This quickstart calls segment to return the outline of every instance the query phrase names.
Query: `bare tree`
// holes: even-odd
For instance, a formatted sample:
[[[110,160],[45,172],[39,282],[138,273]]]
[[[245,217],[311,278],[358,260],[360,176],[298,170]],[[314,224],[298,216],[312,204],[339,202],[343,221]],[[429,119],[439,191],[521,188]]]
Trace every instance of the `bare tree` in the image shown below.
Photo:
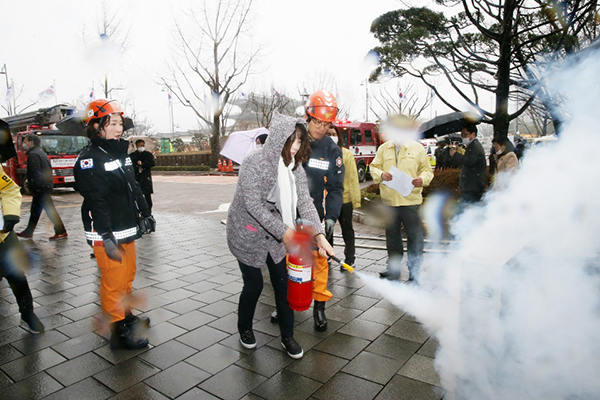
[[[398,114],[403,114],[408,116],[415,120],[419,118],[421,114],[431,103],[431,97],[427,95],[423,101],[423,96],[419,97],[413,82],[409,80],[403,84],[398,78],[394,91],[384,85],[377,85],[378,93],[373,93],[371,97],[378,107],[371,105],[370,109],[376,116],[379,120],[383,120],[388,116]]]
[[[253,0],[220,0],[209,2],[204,0],[199,8],[190,8],[187,13],[185,22],[175,21],[176,53],[170,65],[168,76],[160,78],[162,84],[170,90],[184,106],[189,107],[201,121],[212,130],[211,144],[212,160],[216,164],[220,150],[219,139],[222,133],[223,113],[232,95],[247,81],[261,48],[254,48],[244,40],[249,36],[244,34],[250,23]]]
[[[94,34],[89,34],[84,26],[82,37],[83,42],[86,47],[93,46],[94,42],[100,39],[100,48],[105,53],[116,53],[123,56],[130,48],[130,40],[131,24],[127,23],[121,18],[119,13],[114,11],[106,0],[104,0],[99,4],[100,10],[93,30]],[[108,68],[104,73],[103,79],[101,82],[102,89],[105,98],[109,99],[113,90],[122,90],[122,87],[117,87],[109,88],[108,78],[109,74]]]
[[[153,134],[154,130],[154,125],[147,116],[143,116],[136,114],[134,110],[129,116],[134,122],[134,127],[128,131],[124,132],[123,137],[126,138],[132,136],[149,136]]]
[[[19,114],[38,103],[38,101],[30,101],[28,105],[24,106],[19,105],[17,102],[22,95],[24,90],[24,85],[21,85],[17,92],[14,86],[14,82],[10,85],[11,89],[10,98],[8,102],[8,106],[1,106],[7,112],[8,116],[15,115]]]
[[[280,94],[279,92],[274,91],[271,95],[267,95],[252,93],[248,96],[248,100],[247,107],[254,115],[257,125],[268,128],[270,125],[274,110],[282,114],[295,115],[295,108],[300,105],[291,98],[284,94]]]

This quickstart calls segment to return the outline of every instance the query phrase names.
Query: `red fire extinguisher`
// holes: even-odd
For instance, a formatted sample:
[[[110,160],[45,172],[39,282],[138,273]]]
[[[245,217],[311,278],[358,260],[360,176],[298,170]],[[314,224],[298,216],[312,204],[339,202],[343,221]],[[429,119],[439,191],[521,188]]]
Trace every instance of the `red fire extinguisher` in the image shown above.
[[[289,251],[287,264],[288,268],[288,301],[290,308],[296,311],[306,311],[310,306],[312,301],[313,285],[313,272],[312,268],[313,262],[313,251],[312,253],[313,238],[312,231],[305,226],[298,225],[294,234],[293,245]]]

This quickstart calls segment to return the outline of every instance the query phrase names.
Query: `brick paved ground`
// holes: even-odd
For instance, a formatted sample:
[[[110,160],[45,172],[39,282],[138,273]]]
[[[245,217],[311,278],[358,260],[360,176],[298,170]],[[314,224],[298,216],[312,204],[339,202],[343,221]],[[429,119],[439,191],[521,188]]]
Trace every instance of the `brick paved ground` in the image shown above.
[[[209,212],[232,199],[235,178],[183,178],[156,177],[155,214],[159,225],[157,232],[138,241],[138,270],[134,288],[148,300],[137,311],[150,317],[153,325],[149,331],[150,348],[140,351],[112,351],[94,323],[100,311],[98,291],[99,272],[84,240],[78,208],[80,197],[73,193],[61,194],[56,200],[70,234],[69,240],[53,243],[46,241],[53,231],[44,215],[33,241],[23,241],[38,261],[28,276],[38,314],[48,330],[42,335],[31,336],[18,326],[19,317],[14,298],[5,280],[0,282],[0,399],[169,399],[441,399],[444,394],[434,369],[435,343],[414,319],[369,290],[356,275],[342,274],[335,268],[331,270],[329,287],[335,297],[326,305],[330,328],[322,334],[313,330],[312,310],[296,314],[295,336],[305,350],[304,359],[294,361],[285,354],[279,343],[278,327],[270,323],[269,317],[274,308],[273,292],[267,280],[256,311],[254,328],[258,342],[257,350],[246,350],[240,346],[236,329],[237,302],[242,285],[237,263],[227,249],[224,226],[220,222],[226,215],[222,212]],[[357,265],[360,270],[376,274],[387,258],[382,250],[359,250]],[[380,233],[376,229],[359,227],[359,232]],[[23,217],[26,223],[29,204],[25,202]]]

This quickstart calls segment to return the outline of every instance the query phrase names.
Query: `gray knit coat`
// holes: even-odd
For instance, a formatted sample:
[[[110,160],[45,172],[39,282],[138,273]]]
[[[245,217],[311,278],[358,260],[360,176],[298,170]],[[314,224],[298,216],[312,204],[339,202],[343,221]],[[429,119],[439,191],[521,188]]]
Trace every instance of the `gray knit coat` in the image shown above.
[[[283,235],[288,229],[275,205],[266,200],[277,181],[278,165],[284,145],[288,137],[294,132],[296,123],[304,121],[274,113],[269,135],[263,147],[249,154],[244,161],[241,168],[234,198],[229,210],[227,222],[227,240],[230,251],[238,260],[247,265],[259,268],[266,266],[267,255],[270,254],[272,259],[277,263],[285,257],[286,251],[282,241]],[[323,229],[309,192],[307,178],[303,168],[300,164],[294,172],[297,192],[297,207],[299,217],[313,224],[316,233],[323,233]]]

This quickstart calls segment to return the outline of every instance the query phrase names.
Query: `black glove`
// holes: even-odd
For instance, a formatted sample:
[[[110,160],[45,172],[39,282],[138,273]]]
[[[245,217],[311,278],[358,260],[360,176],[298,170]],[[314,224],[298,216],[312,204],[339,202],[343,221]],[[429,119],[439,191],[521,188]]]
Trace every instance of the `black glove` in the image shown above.
[[[0,232],[5,233],[6,233],[10,232],[19,221],[21,219],[17,216],[13,215],[6,215],[3,217],[4,223],[3,227]]]
[[[331,219],[325,219],[325,232],[326,238],[331,238],[333,234],[335,223],[335,221]]]
[[[155,232],[156,225],[156,221],[152,215],[143,218],[138,221],[138,225],[141,234],[148,234],[154,232]]]
[[[119,246],[111,239],[107,238],[103,240],[105,251],[106,253],[109,258],[115,261],[121,262],[122,260],[121,255],[119,250]]]

